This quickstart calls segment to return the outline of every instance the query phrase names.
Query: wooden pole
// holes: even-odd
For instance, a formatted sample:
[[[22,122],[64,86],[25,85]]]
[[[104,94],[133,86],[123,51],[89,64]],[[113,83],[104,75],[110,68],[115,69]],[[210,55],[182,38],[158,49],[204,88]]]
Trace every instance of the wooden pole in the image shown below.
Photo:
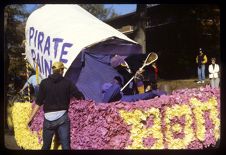
[[[26,61],[26,69],[27,77],[27,81],[29,78],[29,64],[27,60]],[[30,102],[31,101],[30,94],[30,84],[28,82],[28,101]]]
[[[36,67],[35,65],[36,73],[36,81],[39,86],[40,81],[39,80],[39,74],[38,65],[36,61],[35,63]]]

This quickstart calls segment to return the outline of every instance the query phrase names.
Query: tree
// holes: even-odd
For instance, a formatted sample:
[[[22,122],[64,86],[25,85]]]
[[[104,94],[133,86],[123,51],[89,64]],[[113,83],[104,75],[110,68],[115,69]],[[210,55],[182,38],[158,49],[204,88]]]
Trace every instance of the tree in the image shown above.
[[[9,53],[19,53],[15,50],[20,47],[21,43],[25,37],[24,36],[24,30],[25,22],[29,14],[25,11],[24,5],[10,5],[6,6],[4,11],[8,16],[6,20],[7,20],[6,31],[6,45]]]
[[[20,25],[25,21],[28,14],[25,10],[24,12],[24,6],[22,5],[9,5],[4,8],[4,68],[4,93],[5,103],[3,104],[8,104],[8,99],[7,95],[8,91],[9,77],[8,73],[13,71],[12,70],[12,69],[19,70],[22,68],[19,68],[21,63],[23,60],[23,58],[21,58],[21,54],[19,54],[21,50],[21,43],[24,38],[24,26]],[[4,106],[5,108],[5,119],[6,117],[6,110],[8,106]],[[15,56],[13,57],[17,57],[20,59],[12,59],[13,55]],[[16,73],[14,74],[18,74],[18,72]],[[18,60],[20,61],[15,61]],[[6,128],[6,123],[5,126]]]
[[[112,18],[118,16],[118,15],[113,8],[107,9],[109,8],[104,8],[104,4],[79,4],[79,5],[92,14],[96,17],[101,20],[105,20],[109,18]]]
[[[198,40],[198,43],[199,47],[203,47],[206,51],[210,58],[211,57],[217,57],[218,60],[220,57],[220,8],[218,5],[208,4],[203,4],[201,5],[196,5],[192,7],[189,11],[190,11],[191,16],[194,16],[196,20],[196,23],[198,32],[197,36]]]
[[[25,65],[24,59],[20,54],[24,52],[24,48],[21,43],[25,39],[24,32],[25,22],[29,14],[25,9],[24,5],[9,5],[5,7],[4,11],[5,17],[4,21],[5,43],[5,50],[4,52],[6,64],[8,61],[9,65],[5,67],[5,75],[12,74],[12,71],[13,73],[18,75],[19,71],[23,70]],[[8,80],[8,77],[4,78]]]

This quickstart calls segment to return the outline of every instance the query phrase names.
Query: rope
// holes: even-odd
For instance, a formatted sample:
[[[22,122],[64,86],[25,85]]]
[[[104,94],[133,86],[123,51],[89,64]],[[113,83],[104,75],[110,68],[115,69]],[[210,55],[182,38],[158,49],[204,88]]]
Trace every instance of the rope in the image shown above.
[[[36,73],[36,81],[39,86],[40,81],[39,80],[39,71],[37,61],[35,64],[36,71],[35,69]]]
[[[26,64],[26,70],[27,82],[29,78],[29,63],[26,57],[25,56]],[[31,96],[30,89],[30,85],[28,82],[28,88],[27,86],[28,92],[27,96],[24,97],[29,100],[27,101],[30,102],[31,102]],[[25,54],[26,52],[26,47],[27,43],[25,39],[24,41],[23,39],[22,46],[24,46],[25,50]]]
[[[26,62],[26,68],[27,80],[29,79],[29,64],[27,60]],[[30,103],[31,98],[30,97],[30,84],[28,82],[28,88],[27,86],[28,90],[28,100]]]

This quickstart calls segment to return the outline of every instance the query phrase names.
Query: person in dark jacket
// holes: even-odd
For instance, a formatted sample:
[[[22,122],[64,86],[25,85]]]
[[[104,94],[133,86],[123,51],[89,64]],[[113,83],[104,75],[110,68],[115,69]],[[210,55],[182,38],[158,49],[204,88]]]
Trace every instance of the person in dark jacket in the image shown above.
[[[45,79],[41,81],[38,94],[37,96],[36,103],[32,111],[28,124],[29,125],[41,105],[43,105],[44,114],[43,131],[43,143],[42,150],[50,150],[52,140],[54,133],[57,133],[63,150],[67,150],[71,149],[70,146],[70,121],[68,115],[68,111],[70,100],[73,96],[78,99],[84,99],[83,95],[75,86],[72,82],[68,80],[63,77],[64,69],[64,64],[61,62],[56,62],[52,64],[53,74],[50,75]]]
[[[145,69],[145,73],[146,73],[144,76],[145,92],[147,92],[151,90],[157,90],[158,88],[157,84],[158,74],[158,68],[155,62],[153,63],[149,66],[148,65]]]
[[[114,68],[118,71],[118,72],[121,76],[122,75],[125,81],[129,81],[132,77],[133,75],[131,70],[129,66],[125,60],[123,60],[125,61],[118,66]],[[136,90],[135,86],[136,88],[134,81],[132,81],[128,84],[130,85],[123,90],[124,95],[131,95],[135,93],[135,88]]]

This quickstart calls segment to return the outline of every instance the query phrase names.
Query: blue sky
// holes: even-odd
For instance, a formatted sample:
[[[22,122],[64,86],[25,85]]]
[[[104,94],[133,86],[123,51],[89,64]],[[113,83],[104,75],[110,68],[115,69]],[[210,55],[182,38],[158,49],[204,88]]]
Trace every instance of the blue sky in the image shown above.
[[[106,9],[107,8],[111,8],[112,7],[115,11],[117,14],[121,15],[130,13],[135,11],[136,9],[136,4],[105,4]],[[26,8],[29,12],[34,10],[36,6],[35,4],[29,4],[25,6],[27,7]]]
[[[111,8],[112,7],[115,11],[117,13],[120,15],[127,14],[135,11],[136,9],[136,4],[105,4],[106,9],[107,8]]]
[[[26,5],[26,9],[28,12],[32,12],[36,7],[36,4],[28,4]]]

